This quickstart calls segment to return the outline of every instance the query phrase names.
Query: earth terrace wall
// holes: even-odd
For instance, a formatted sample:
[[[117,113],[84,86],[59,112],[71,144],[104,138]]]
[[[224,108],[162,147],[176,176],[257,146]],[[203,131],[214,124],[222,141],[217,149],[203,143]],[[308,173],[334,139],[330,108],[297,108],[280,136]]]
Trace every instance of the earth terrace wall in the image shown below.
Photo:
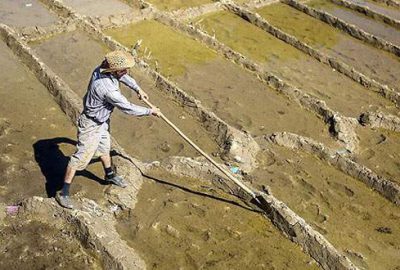
[[[360,118],[360,122],[362,125],[369,126],[373,128],[381,128],[389,130],[396,132],[400,132],[400,118],[396,116],[392,115],[387,115],[381,112],[369,112],[362,114]]]
[[[257,166],[256,157],[259,150],[259,146],[249,134],[240,131],[232,127],[202,105],[201,102],[189,95],[183,90],[171,82],[151,67],[141,59],[137,58],[137,67],[145,73],[149,74],[156,84],[157,88],[170,94],[178,102],[183,105],[186,110],[199,119],[208,132],[213,135],[219,146],[224,150],[223,155],[228,158],[232,158],[236,156],[240,156],[243,162],[240,167],[246,171],[250,171]],[[104,43],[113,50],[117,49],[129,51],[126,47],[122,45],[110,37],[106,36],[102,31],[72,9],[64,6],[59,0],[44,0],[48,6],[54,10],[60,10],[59,15],[66,14],[73,15],[78,22],[78,26],[82,28],[87,33],[96,39]]]
[[[67,210],[60,207],[55,203],[54,199],[46,199],[39,197],[33,197],[22,202],[22,208],[17,218],[25,218],[40,217],[42,222],[45,219],[48,224],[63,223],[67,222],[73,226],[77,231],[75,235],[85,247],[98,254],[103,265],[104,269],[117,270],[137,270],[146,269],[145,263],[135,251],[127,245],[125,241],[121,239],[115,228],[116,222],[114,215],[103,209],[94,202],[87,199],[83,199],[79,202],[83,207],[77,210]]]
[[[337,59],[329,56],[303,42],[279,29],[273,26],[259,15],[232,3],[233,2],[225,2],[224,5],[227,10],[235,14],[279,39],[289,44],[307,54],[313,57],[320,62],[327,65],[368,89],[378,93],[385,98],[391,101],[400,107],[400,93],[389,87],[380,83],[358,71],[354,68]]]
[[[251,0],[241,5],[249,9],[255,9],[260,8],[267,5],[279,2],[279,0]],[[220,2],[222,2],[221,0]]]
[[[39,81],[46,87],[57,103],[60,107],[75,125],[79,115],[82,110],[82,101],[72,89],[45,64],[34,54],[33,50],[17,37],[16,33],[10,28],[4,24],[0,24],[0,35],[7,45],[36,76]],[[123,209],[133,209],[137,201],[136,195],[143,181],[141,175],[140,170],[147,165],[128,155],[122,147],[118,143],[112,136],[112,146],[113,150],[117,155],[114,160],[117,168],[127,179],[130,183],[129,187],[125,189],[121,189],[111,188],[107,195],[107,199],[111,202],[118,205]]]
[[[324,11],[317,10],[301,3],[296,0],[281,0],[281,2],[293,7],[302,12],[306,14],[324,22],[346,33],[379,49],[384,50],[397,56],[400,56],[400,48],[397,46],[385,40],[368,33],[351,24],[347,23],[344,21]]]
[[[378,3],[383,3],[389,6],[400,8],[400,2],[399,2],[396,0],[371,0]]]
[[[339,142],[343,143],[349,151],[355,151],[358,145],[358,140],[354,130],[354,128],[357,124],[357,120],[353,118],[341,116],[340,114],[330,109],[324,101],[315,98],[288,84],[272,74],[263,70],[260,66],[217,40],[194,26],[185,24],[178,21],[165,14],[161,13],[156,17],[158,21],[176,29],[185,34],[190,36],[196,40],[202,42],[212,49],[220,53],[227,59],[235,62],[258,77],[261,80],[277,91],[283,94],[296,102],[305,108],[321,117],[326,123],[330,125],[330,129]]]
[[[329,0],[333,3],[353,10],[363,14],[374,19],[377,19],[382,21],[387,24],[392,26],[398,29],[400,29],[400,21],[399,21],[388,16],[368,8],[346,0]]]
[[[181,9],[169,12],[167,13],[171,16],[183,20],[188,19],[192,17],[196,17],[205,14],[221,10],[221,6],[219,2],[215,2],[213,3],[205,4],[200,6],[186,9]]]
[[[399,185],[388,180],[383,177],[379,176],[366,167],[357,163],[342,155],[309,138],[307,138],[291,133],[284,132],[282,133],[275,133],[265,137],[266,140],[276,144],[282,146],[292,149],[299,149],[314,155],[327,162],[332,166],[353,177],[363,182],[368,186],[376,191],[396,205],[400,206],[400,187]]]
[[[32,42],[37,40],[46,39],[61,33],[74,31],[76,28],[76,24],[74,20],[70,19],[63,19],[56,24],[48,26],[31,26],[27,27],[15,28],[14,29],[17,33],[23,40]]]

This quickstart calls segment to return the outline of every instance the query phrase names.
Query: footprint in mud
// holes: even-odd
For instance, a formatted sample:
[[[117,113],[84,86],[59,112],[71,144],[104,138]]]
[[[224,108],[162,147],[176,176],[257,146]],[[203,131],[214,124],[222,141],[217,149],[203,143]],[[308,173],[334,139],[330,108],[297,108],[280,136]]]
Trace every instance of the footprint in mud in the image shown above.
[[[5,118],[0,118],[0,138],[8,134],[10,130],[10,122]]]
[[[327,184],[333,188],[333,191],[337,192],[337,191],[348,196],[349,197],[353,197],[355,193],[354,192],[354,191],[345,185],[335,182],[328,181]]]

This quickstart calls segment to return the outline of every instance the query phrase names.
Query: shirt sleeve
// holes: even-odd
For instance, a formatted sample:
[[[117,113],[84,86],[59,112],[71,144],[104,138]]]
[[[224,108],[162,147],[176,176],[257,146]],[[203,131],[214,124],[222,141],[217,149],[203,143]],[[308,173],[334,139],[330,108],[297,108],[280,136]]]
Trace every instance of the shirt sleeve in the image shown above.
[[[125,74],[118,80],[130,88],[137,92],[138,92],[140,88],[136,81],[133,78],[127,74]]]
[[[113,105],[119,109],[123,112],[130,115],[141,116],[150,115],[151,113],[151,109],[133,104],[128,101],[121,93],[121,92],[117,90],[112,90],[114,91],[110,91],[105,95],[106,101]]]

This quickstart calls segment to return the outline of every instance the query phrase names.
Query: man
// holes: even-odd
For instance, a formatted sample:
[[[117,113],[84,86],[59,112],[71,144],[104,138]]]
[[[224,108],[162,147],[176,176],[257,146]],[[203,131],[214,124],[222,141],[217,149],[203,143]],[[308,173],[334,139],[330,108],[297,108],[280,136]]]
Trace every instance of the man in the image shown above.
[[[136,116],[145,116],[149,115],[160,116],[160,111],[157,107],[148,108],[135,105],[129,102],[121,93],[119,87],[119,82],[121,82],[136,92],[139,98],[144,99],[148,98],[147,94],[140,88],[134,79],[127,74],[128,69],[134,66],[134,57],[125,51],[114,51],[107,54],[102,64],[94,70],[84,100],[84,108],[78,120],[78,139],[77,150],[71,157],[65,173],[64,184],[61,193],[56,194],[56,199],[61,206],[71,209],[74,207],[69,194],[69,189],[73,179],[77,170],[84,170],[87,166],[93,157],[99,157],[103,165],[105,172],[105,181],[124,188],[127,184],[122,177],[118,176],[113,170],[111,164],[110,150],[111,144],[109,130],[109,122],[112,111],[116,107],[125,113]]]

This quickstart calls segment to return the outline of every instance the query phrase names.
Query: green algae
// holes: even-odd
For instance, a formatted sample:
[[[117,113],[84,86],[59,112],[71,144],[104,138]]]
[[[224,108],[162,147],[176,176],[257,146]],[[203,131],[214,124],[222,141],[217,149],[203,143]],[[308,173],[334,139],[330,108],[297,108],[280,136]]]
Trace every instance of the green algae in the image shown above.
[[[299,59],[304,56],[301,52],[282,41],[267,33],[263,30],[259,28],[231,13],[226,11],[222,11],[203,16],[196,19],[208,33],[215,34],[217,39],[229,46],[240,53],[249,55],[254,59],[261,62],[266,62],[272,58],[280,60],[295,59]]]
[[[107,30],[106,33],[114,38],[126,46],[131,47],[137,40],[142,39],[143,41],[140,52],[143,56],[146,47],[150,50],[152,57],[151,63],[155,66],[157,62],[162,73],[167,76],[177,76],[185,74],[187,64],[200,64],[208,62],[216,58],[216,53],[196,41],[182,35],[170,28],[155,21],[143,21],[138,23],[125,26],[120,28]],[[147,50],[146,55],[149,54]]]
[[[205,4],[211,3],[214,1],[210,0],[149,0],[148,2],[155,5],[159,9],[168,11],[182,9],[193,7],[196,7]]]
[[[339,34],[337,30],[293,8],[281,3],[269,5],[260,9],[256,10],[260,15],[273,25],[277,27],[291,35],[294,35],[308,44],[312,46],[331,48],[339,42]]]
[[[329,1],[323,0],[325,1],[315,0],[311,0],[311,1],[306,2],[307,6],[317,9],[324,9],[322,8],[328,9],[337,8],[338,6],[333,3]]]

